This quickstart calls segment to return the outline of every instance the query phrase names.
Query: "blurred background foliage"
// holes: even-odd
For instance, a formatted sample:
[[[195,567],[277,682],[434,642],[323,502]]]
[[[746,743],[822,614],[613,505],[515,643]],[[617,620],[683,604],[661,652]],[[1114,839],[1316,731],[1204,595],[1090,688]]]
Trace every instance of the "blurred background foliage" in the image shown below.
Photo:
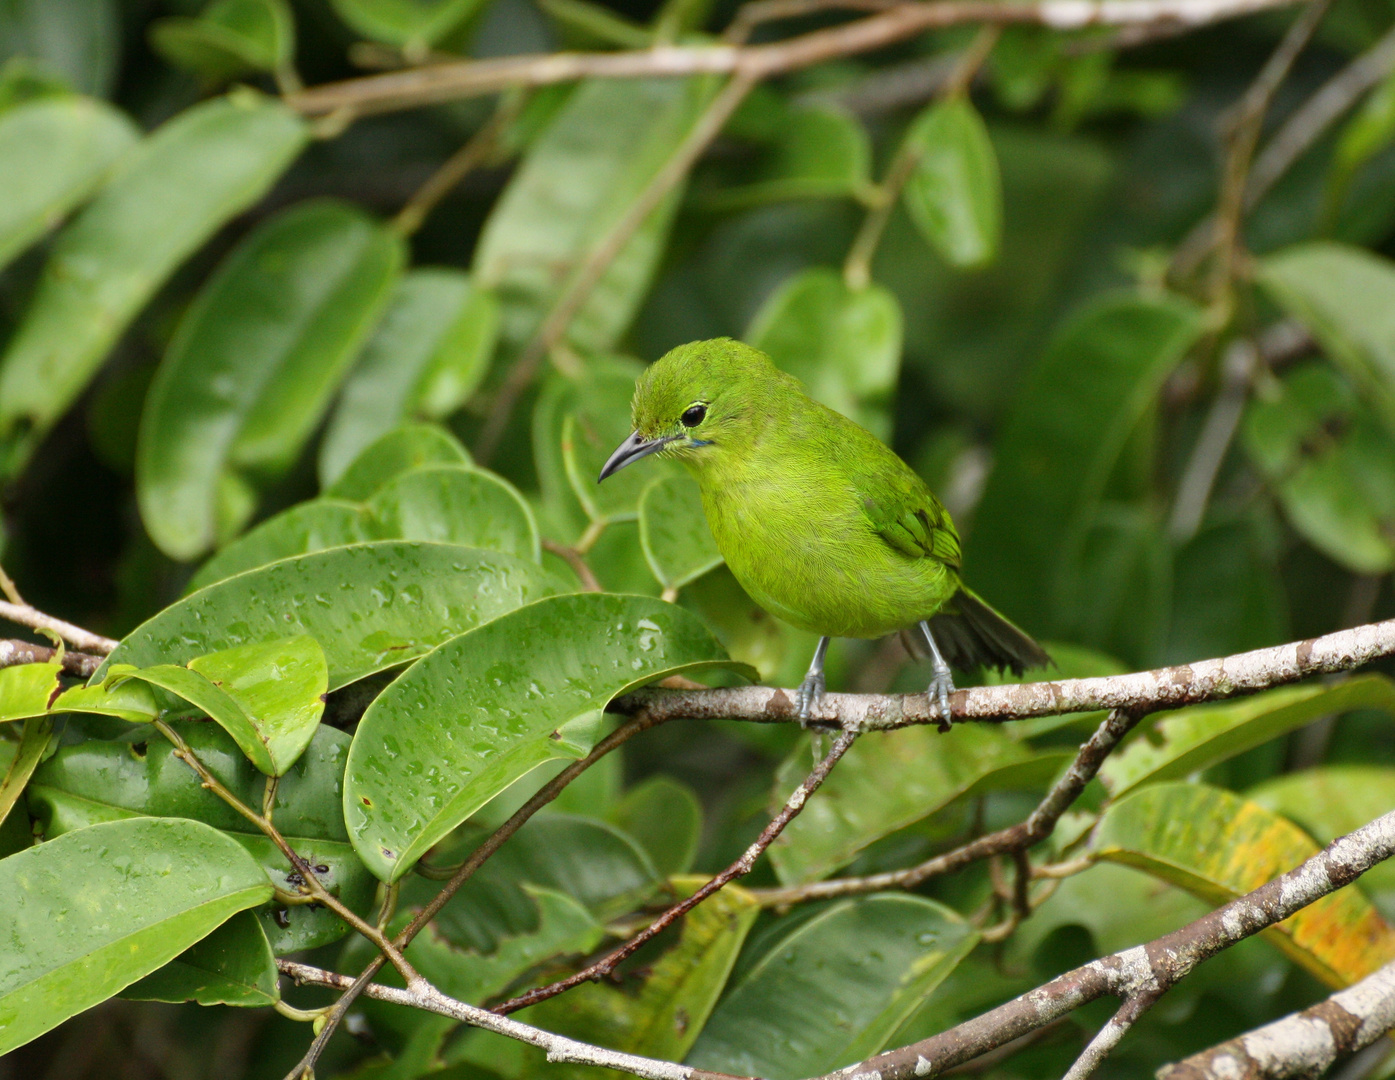
[[[961,28],[924,34],[873,55],[831,60],[758,86],[587,290],[593,260],[718,91],[711,78],[594,80],[370,115],[303,117],[285,105],[303,86],[445,59],[697,41],[731,22],[736,3],[668,0],[0,0],[0,473],[4,475],[3,564],[35,606],[117,638],[191,590],[285,556],[371,539],[448,540],[538,560],[573,584],[670,598],[703,618],[730,652],[782,686],[798,682],[814,642],[758,611],[719,561],[681,471],[631,470],[598,489],[591,479],[628,429],[628,397],[641,364],[693,339],[729,334],[758,344],[822,399],[886,438],[941,494],[965,538],[966,575],[979,592],[1052,646],[1063,675],[1103,674],[1223,655],[1395,615],[1395,75],[1389,0],[1336,0],[1264,110],[1245,112],[1256,77],[1296,16],[1281,10],[1176,35]],[[719,1068],[795,1078],[942,1030],[1072,965],[1171,929],[1395,803],[1395,694],[1378,676],[1162,718],[1113,760],[1052,844],[1060,854],[1087,835],[1095,866],[1069,879],[1005,943],[981,944],[966,918],[993,898],[983,866],[906,895],[761,913],[735,892],[653,962],[681,973],[718,952],[695,995],[712,1019],[644,1050]],[[685,722],[636,740],[568,792],[519,844],[589,861],[589,874],[501,870],[420,962],[445,990],[476,1000],[499,995],[541,957],[585,952],[668,875],[714,870],[736,856],[807,766],[807,737],[788,727]],[[937,735],[920,730],[862,743],[750,881],[760,886],[899,867],[1025,814],[1098,716]],[[1357,909],[1318,913],[1367,938],[1251,940],[1203,968],[1145,1018],[1099,1075],[1135,1076],[1312,1001],[1394,946],[1395,880],[1373,873]],[[300,1056],[306,1029],[269,1011],[113,1001],[0,1061],[0,1077],[277,1077]],[[521,1078],[546,1071],[530,1050],[370,1005],[319,1075]],[[530,1013],[540,1025],[593,1040],[639,1028],[652,1002],[590,986]],[[889,643],[835,642],[832,688],[920,691],[926,676]],[[1102,1004],[1058,1025],[985,1076],[1059,1076],[1106,1013]],[[834,988],[856,968],[868,995],[790,1016],[775,956],[816,958]],[[470,967],[523,932],[540,935],[530,961]],[[1254,171],[1225,180],[1247,123],[1262,137]],[[755,28],[756,42],[844,20],[827,13]],[[358,941],[312,954],[330,967],[368,959]],[[1345,105],[1320,123],[1303,111],[1340,83]],[[456,842],[504,815],[491,803]],[[1372,1054],[1357,1075],[1392,1075]]]

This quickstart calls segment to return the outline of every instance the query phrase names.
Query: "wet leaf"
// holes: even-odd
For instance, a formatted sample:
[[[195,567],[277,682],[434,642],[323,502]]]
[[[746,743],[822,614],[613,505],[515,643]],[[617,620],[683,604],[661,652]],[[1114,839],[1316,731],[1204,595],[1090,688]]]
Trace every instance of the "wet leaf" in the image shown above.
[[[256,504],[250,497],[229,504],[226,489],[253,489],[258,481],[284,473],[318,424],[340,380],[382,311],[405,254],[402,240],[351,205],[316,200],[292,208],[265,222],[239,245],[209,281],[184,317],[150,390],[142,422],[137,458],[137,490],[143,519],[152,538],[170,556],[189,560],[241,531]]]
[[[595,742],[604,705],[619,693],[670,674],[731,665],[724,651],[694,616],[671,605],[643,598],[585,594],[552,598],[523,608],[453,639],[416,664],[375,700],[361,720],[351,754],[344,799],[345,820],[362,859],[384,881],[398,880],[434,844],[501,791],[546,760],[583,757]]]
[[[417,423],[403,425],[379,437],[359,453],[335,482],[325,488],[324,497],[355,502],[366,501],[393,477],[412,469],[434,464],[469,464],[472,458],[456,438],[444,429],[434,424]]]
[[[192,821],[139,819],[95,825],[0,860],[0,904],[10,925],[0,948],[0,1054],[20,1046],[73,1015],[102,1001],[161,966],[236,913],[265,901],[272,893],[264,873],[240,846],[206,825]],[[80,895],[73,893],[72,881],[84,882]]]
[[[366,513],[360,504],[324,498],[299,504],[264,521],[223,548],[204,563],[191,579],[185,590],[186,595],[239,573],[267,565],[281,559],[343,545],[375,539],[366,526]]]
[[[659,873],[666,877],[687,872],[691,868],[701,838],[703,819],[701,805],[695,793],[685,784],[666,776],[652,777],[631,789],[607,814],[608,819],[638,841],[648,853]]]
[[[498,304],[490,292],[472,287],[468,274],[453,269],[429,268],[412,270],[399,281],[386,312],[343,390],[320,449],[319,470],[323,486],[330,486],[369,444],[405,421],[419,418],[440,420],[467,400],[486,372],[498,332]]]
[[[499,553],[436,543],[386,541],[335,548],[273,563],[214,584],[168,607],[124,638],[93,679],[98,682],[111,664],[126,663],[141,667],[184,662],[223,649],[304,634],[314,638],[324,651],[329,670],[329,689],[334,690],[374,672],[404,664],[469,628],[553,592],[558,586],[538,564]]]
[[[281,71],[292,62],[295,42],[294,18],[285,0],[213,0],[197,18],[174,16],[161,19],[151,24],[149,36],[152,48],[172,64],[196,73],[209,83],[220,83],[247,73]]]
[[[11,339],[0,366],[0,471],[14,476],[38,440],[80,393],[118,337],[168,275],[224,222],[259,199],[301,149],[306,136],[305,124],[287,107],[246,90],[194,106],[159,128],[128,156],[121,171],[57,239],[24,320]]]
[[[1244,894],[1304,862],[1320,848],[1294,824],[1239,796],[1201,784],[1169,783],[1145,787],[1112,806],[1103,817],[1090,843],[1095,856],[1143,869],[1217,905]],[[1395,959],[1395,933],[1359,891],[1349,888],[1322,898],[1263,933],[1298,964],[1331,986],[1348,986]]]
[[[747,971],[723,996],[685,1062],[702,1069],[782,1080],[821,1074],[875,1054],[898,1027],[977,943],[978,935],[958,914],[936,902],[915,896],[884,894],[838,902],[798,926]]]
[[[466,466],[439,465],[420,468],[399,474],[379,489],[367,503],[370,530],[378,537],[438,541],[499,551],[537,562],[541,556],[537,526],[525,500],[511,484],[491,473]]]
[[[666,588],[679,589],[722,563],[722,557],[710,532],[696,481],[684,474],[654,479],[642,492],[638,506],[640,540],[645,558],[659,583]]]
[[[926,241],[954,266],[975,268],[996,258],[1002,230],[1002,188],[996,155],[981,117],[966,96],[956,96],[932,104],[913,122],[906,135],[907,147],[918,155],[915,167],[902,193],[912,220]]]
[[[850,289],[839,272],[827,267],[814,267],[790,278],[766,300],[746,331],[746,341],[768,353],[778,366],[801,380],[815,399],[852,419],[884,438],[890,434],[890,417],[886,409],[899,376],[902,341],[902,315],[894,294],[875,283],[859,289]]]
[[[15,107],[0,115],[0,189],[7,193],[0,205],[0,268],[35,241],[96,190],[116,162],[137,140],[137,131],[124,114],[100,102],[80,97],[58,97],[38,100]]]
[[[280,998],[277,973],[272,952],[257,917],[249,911],[238,913],[209,935],[165,965],[126,988],[120,996],[128,999],[173,1002],[193,1001],[203,1005],[225,1004],[251,1007],[271,1005]]]
[[[1146,721],[1126,747],[1110,756],[1100,769],[1099,777],[1114,798],[1145,783],[1182,778],[1303,726],[1326,714],[1338,714],[1357,708],[1377,708],[1395,717],[1395,685],[1381,675],[1362,675],[1336,684],[1311,684],[1280,688],[1230,702],[1197,706],[1161,714]]]

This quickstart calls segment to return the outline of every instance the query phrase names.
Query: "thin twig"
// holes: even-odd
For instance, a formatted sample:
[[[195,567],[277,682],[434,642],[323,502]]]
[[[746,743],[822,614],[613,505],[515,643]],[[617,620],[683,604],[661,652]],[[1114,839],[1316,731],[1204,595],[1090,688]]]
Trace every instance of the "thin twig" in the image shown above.
[[[0,591],[12,604],[28,607],[13,580],[4,569],[0,566]]]
[[[574,547],[562,544],[544,537],[540,543],[544,549],[564,559],[576,574],[582,585],[583,591],[594,592],[602,592],[603,588],[589,566],[583,554]]]
[[[1044,0],[1008,4],[990,0],[944,0],[938,3],[903,2],[864,19],[767,44],[741,47],[728,44],[669,46],[616,52],[535,54],[427,66],[317,86],[287,97],[286,103],[304,114],[321,115],[349,108],[357,115],[408,108],[498,92],[514,86],[540,86],[589,78],[628,78],[746,73],[759,80],[805,68],[824,61],[881,49],[931,29],[973,23],[1036,24],[1064,32],[1090,27],[1147,25],[1197,27],[1291,4],[1294,0]]]
[[[1116,1012],[1090,1041],[1065,1075],[1063,1080],[1087,1080],[1094,1072],[1142,1014],[1162,996],[1162,992],[1144,989],[1126,997]]]
[[[478,460],[487,464],[502,437],[520,395],[531,384],[548,352],[561,341],[569,326],[616,257],[685,176],[755,84],[755,77],[743,71],[737,71],[701,114],[687,135],[607,234],[591,249],[529,343],[525,346],[500,387],[475,448]]]
[[[75,625],[46,614],[24,602],[0,601],[0,619],[38,630],[49,630],[79,650],[106,656],[117,647],[117,641],[93,633]]]
[[[621,962],[693,908],[731,882],[749,873],[760,856],[780,834],[788,823],[801,811],[807,800],[857,738],[857,732],[844,732],[837,737],[828,753],[790,796],[780,811],[739,858],[684,900],[668,909],[647,927],[601,959],[569,977],[529,991],[495,1007],[495,1013],[506,1014],[550,998],[585,982],[599,980],[610,975]]]
[[[48,663],[56,658],[58,650],[51,647],[34,644],[17,639],[0,639],[0,667],[15,666],[34,663]],[[68,674],[88,678],[93,675],[103,662],[103,657],[72,650],[64,650],[62,658],[62,670]]]

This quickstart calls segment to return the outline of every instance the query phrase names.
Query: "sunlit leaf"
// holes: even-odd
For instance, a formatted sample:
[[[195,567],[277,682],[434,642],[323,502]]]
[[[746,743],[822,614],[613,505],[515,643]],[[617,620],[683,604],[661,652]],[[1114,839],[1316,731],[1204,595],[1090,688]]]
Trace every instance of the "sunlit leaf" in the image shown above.
[[[597,737],[603,706],[618,693],[672,673],[730,665],[723,650],[694,616],[672,605],[637,597],[584,594],[547,599],[498,618],[445,644],[417,663],[374,701],[360,723],[351,754],[344,796],[345,821],[361,858],[385,882],[401,878],[423,853],[498,793],[546,760],[585,756]]]
[[[0,826],[4,823],[24,792],[25,788],[48,746],[53,728],[51,719],[45,716],[31,716],[25,720],[18,744],[13,746],[13,753],[0,776]]]
[[[971,268],[989,262],[997,255],[1002,227],[1002,191],[996,155],[982,119],[966,96],[962,95],[933,103],[913,122],[906,135],[908,146],[917,156],[915,167],[903,190],[912,221],[930,244],[952,265]]]
[[[681,588],[721,563],[722,557],[708,527],[697,484],[688,476],[674,475],[655,479],[644,490],[638,503],[640,540],[646,560],[658,581],[666,588]]]
[[[279,999],[278,976],[270,946],[258,920],[251,912],[239,912],[208,936],[163,966],[125,989],[120,996],[130,999],[175,1002],[194,1001],[203,1005],[225,1004],[256,1007],[270,1005]]]
[[[403,425],[379,437],[360,452],[337,479],[324,490],[324,497],[355,502],[366,501],[392,478],[409,470],[433,464],[469,464],[472,458],[456,438],[444,429],[434,424],[416,423]]]
[[[0,721],[20,720],[47,712],[60,687],[58,679],[62,666],[57,660],[45,663],[25,664],[0,668]]]
[[[266,520],[233,541],[206,561],[190,580],[185,590],[186,595],[237,574],[285,558],[376,538],[367,527],[365,510],[360,504],[324,498],[301,503]]]
[[[194,821],[141,819],[95,825],[0,860],[0,904],[9,925],[0,948],[0,1054],[22,1045],[72,1015],[102,1001],[167,962],[237,912],[265,901],[272,893],[264,873],[240,846],[210,827]],[[83,882],[80,894],[73,891],[74,880]]]
[[[540,558],[538,530],[527,503],[513,486],[492,473],[466,466],[436,465],[401,473],[378,490],[366,505],[370,530],[379,537],[439,541],[499,551],[536,561]]]

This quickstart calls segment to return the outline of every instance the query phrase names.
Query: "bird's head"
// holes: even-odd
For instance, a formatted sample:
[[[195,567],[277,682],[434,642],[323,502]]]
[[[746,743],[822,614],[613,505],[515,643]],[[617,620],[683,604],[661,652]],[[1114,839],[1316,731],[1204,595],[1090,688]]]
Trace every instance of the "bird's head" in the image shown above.
[[[678,457],[698,465],[704,458],[741,445],[753,429],[751,419],[774,386],[790,377],[783,375],[763,352],[727,337],[686,344],[673,349],[647,368],[638,380],[632,406],[633,433],[610,455],[599,476],[600,481],[632,462],[654,453]]]

